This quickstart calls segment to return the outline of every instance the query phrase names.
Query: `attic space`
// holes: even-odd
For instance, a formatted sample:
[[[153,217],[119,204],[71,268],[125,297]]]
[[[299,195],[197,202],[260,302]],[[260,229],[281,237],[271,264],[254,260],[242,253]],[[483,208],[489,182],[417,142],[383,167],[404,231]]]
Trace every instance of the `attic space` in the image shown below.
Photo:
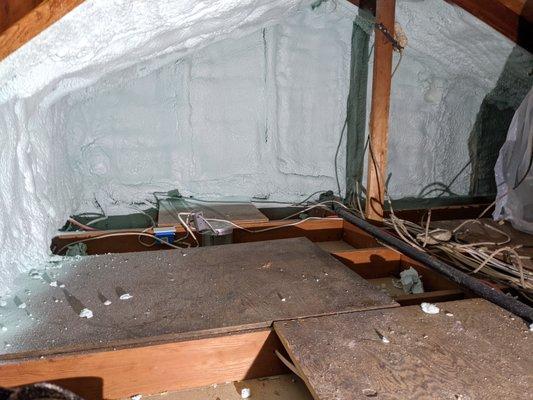
[[[0,92],[3,168],[7,173],[0,176],[2,203],[0,227],[3,242],[1,283],[5,290],[13,272],[26,270],[48,258],[50,240],[69,215],[102,211],[108,216],[147,207],[153,192],[178,189],[181,194],[202,197],[297,201],[320,189],[353,194],[356,180],[364,188],[366,178],[365,145],[368,129],[373,46],[372,15],[345,1],[249,1],[243,2],[162,2],[146,8],[141,4],[85,2],[0,64],[0,75],[5,83]],[[533,57],[467,12],[442,1],[398,1],[396,19],[407,41],[402,59],[394,55],[395,73],[391,97],[388,192],[393,199],[491,195],[495,191],[491,169],[504,136],[502,126],[511,118],[532,79],[528,73]]]
[[[291,400],[377,398],[491,399],[518,398],[533,391],[532,354],[524,354],[533,326],[533,0],[0,0],[0,400],[31,400],[37,397],[74,400],[285,399]]]

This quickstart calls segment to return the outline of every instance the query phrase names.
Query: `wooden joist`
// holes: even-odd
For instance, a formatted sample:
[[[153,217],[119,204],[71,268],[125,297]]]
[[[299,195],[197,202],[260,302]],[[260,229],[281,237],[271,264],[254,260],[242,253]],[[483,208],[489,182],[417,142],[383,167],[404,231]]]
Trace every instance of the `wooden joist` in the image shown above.
[[[6,29],[24,16],[28,13],[38,5],[44,1],[42,0],[0,0],[0,33]]]
[[[383,218],[384,195],[387,166],[388,140],[388,131],[390,100],[393,45],[383,32],[375,28],[375,41],[370,122],[370,134],[368,164],[366,215],[368,219],[380,222]],[[376,24],[382,24],[389,33],[394,34],[395,10],[395,0],[376,0]]]
[[[2,60],[57,21],[84,1],[85,0],[44,0],[34,8],[17,21],[11,24],[8,21],[8,27],[3,32],[0,28],[0,60]],[[13,13],[6,13],[8,18],[14,19]],[[21,0],[14,0],[17,2]]]
[[[44,381],[55,382],[63,387],[71,390],[87,399],[104,399],[124,398],[137,394],[153,394],[169,390],[178,390],[225,382],[269,376],[283,373],[285,369],[274,354],[274,350],[282,350],[276,335],[268,329],[233,335],[147,346],[118,349],[111,348],[96,352],[86,353],[73,353],[40,359],[16,360],[0,364],[0,387],[11,387]]]

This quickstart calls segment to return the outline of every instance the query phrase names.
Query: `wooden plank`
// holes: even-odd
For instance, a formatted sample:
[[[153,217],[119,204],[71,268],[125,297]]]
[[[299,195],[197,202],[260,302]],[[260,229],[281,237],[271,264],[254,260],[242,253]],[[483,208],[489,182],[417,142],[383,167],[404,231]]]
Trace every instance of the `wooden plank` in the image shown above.
[[[529,0],[446,0],[447,2],[457,5],[498,31],[514,42],[531,52],[533,52],[533,13],[533,2]]]
[[[367,186],[367,197],[365,213],[368,219],[379,221],[383,220],[384,194],[387,169],[388,134],[390,99],[393,49],[392,45],[383,32],[376,28],[375,37],[371,109],[370,120],[370,131]],[[395,12],[395,0],[376,0],[376,23],[384,26],[390,33],[394,34]]]
[[[242,225],[250,230],[257,231],[272,227],[287,225],[286,227],[262,232],[255,232],[253,233],[238,229],[234,230],[233,235],[234,242],[239,243],[261,241],[300,237],[305,237],[314,242],[332,241],[341,240],[343,235],[343,221],[338,218],[330,218],[319,220],[308,220],[303,222],[296,220],[272,221],[268,223],[249,225],[251,226]],[[297,225],[291,227],[290,225],[298,222],[302,222]]]
[[[365,309],[398,306],[395,302],[305,238],[272,241],[154,252],[111,254],[87,257],[47,270],[44,282],[24,275],[17,284],[21,291],[14,293],[27,307],[21,310],[13,300],[3,312],[12,316],[13,322],[2,322],[8,327],[10,347],[0,347],[0,360],[28,355],[35,356],[168,341],[185,340],[219,334],[269,327],[273,321]],[[79,313],[84,307],[92,310],[94,315],[91,319],[79,318]],[[133,295],[130,300],[120,300],[119,296],[125,293]],[[47,281],[57,282],[58,287],[48,286]],[[111,305],[103,304],[106,299],[112,301]],[[17,327],[17,320],[24,321]]]
[[[176,391],[149,397],[148,400],[242,400],[242,389],[249,388],[251,395],[251,399],[268,400],[314,400],[303,382],[293,374],[284,374],[282,375],[272,376],[265,378],[259,378],[236,382],[227,382],[223,384],[211,385],[183,391]]]
[[[380,246],[375,238],[356,226],[344,220],[343,226],[342,239],[343,240],[351,245],[355,248],[372,248]]]
[[[363,249],[348,251],[335,252],[332,255],[359,275],[365,279],[375,279],[390,276],[395,276],[399,274],[400,270],[400,264],[401,254],[394,250],[383,247]]]
[[[81,354],[73,354],[33,360],[21,360],[0,364],[0,386],[11,387],[44,381],[60,381],[61,385],[88,399],[102,399],[124,398],[137,394],[147,395],[170,390],[178,390],[232,381],[262,377],[283,373],[285,369],[274,354],[274,350],[282,348],[275,334],[269,329],[240,334],[158,345]]]
[[[159,202],[158,226],[172,226],[179,225],[178,213],[183,212],[203,212],[204,218],[217,219],[222,219],[231,221],[238,224],[245,223],[249,223],[268,222],[268,218],[263,214],[251,203],[237,203],[233,204],[223,203],[200,203],[178,200],[163,200]]]
[[[0,0],[0,33],[6,29],[25,15],[38,5],[45,0]]]
[[[405,294],[393,297],[401,306],[420,305],[422,302],[437,303],[448,301],[463,299],[463,298],[468,297],[463,290],[459,289],[444,289],[440,290],[430,291],[426,292],[417,294]]]
[[[331,241],[317,242],[317,246],[318,246],[325,251],[329,253],[333,253],[354,250],[354,247],[342,240],[337,240],[335,241]]]
[[[241,223],[240,225],[250,230],[256,231],[268,228],[277,228],[264,232],[249,232],[236,228],[233,233],[233,243],[239,243],[279,239],[286,238],[305,237],[315,242],[341,240],[343,233],[343,221],[336,218],[331,219],[309,220],[303,222],[295,220],[272,221],[257,223]],[[99,237],[103,238],[86,242],[87,248],[87,254],[121,253],[128,252],[158,250],[169,250],[168,246],[157,244],[151,247],[146,247],[141,244],[138,236],[121,236],[118,241],[116,236],[108,237],[104,235],[113,234],[142,232],[142,229],[133,229],[129,230],[92,231],[84,232],[71,232],[62,234],[53,238],[51,246],[52,251],[55,255],[65,246],[76,241]],[[186,233],[182,226],[176,226],[177,236],[181,237]],[[150,243],[150,238],[145,238],[146,243]],[[297,222],[302,222],[295,226],[289,226]],[[151,229],[146,233],[153,234]],[[190,239],[189,244],[195,244]],[[365,234],[368,240],[369,235]]]
[[[85,0],[45,0],[40,4],[9,27],[0,34],[0,60],[5,58],[57,21],[84,1]]]
[[[329,316],[295,321],[275,322],[274,327],[292,360],[302,373],[307,384],[315,399],[364,399],[366,393],[382,399],[478,399],[531,398],[533,391],[533,353],[529,352],[531,336],[526,324],[518,318],[511,318],[508,312],[484,300],[472,299],[439,304],[442,312],[435,315],[425,314],[418,306]],[[384,343],[377,332],[387,338],[390,343]]]

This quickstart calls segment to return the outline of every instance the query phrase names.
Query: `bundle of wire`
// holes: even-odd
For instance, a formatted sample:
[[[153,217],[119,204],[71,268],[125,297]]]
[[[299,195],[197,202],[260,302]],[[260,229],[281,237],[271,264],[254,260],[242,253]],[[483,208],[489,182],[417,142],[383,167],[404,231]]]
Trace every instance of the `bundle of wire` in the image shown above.
[[[504,284],[516,289],[518,293],[530,301],[533,301],[533,271],[523,267],[523,261],[532,258],[521,255],[516,251],[522,246],[514,246],[510,245],[511,238],[503,231],[482,221],[483,216],[490,206],[476,219],[466,220],[453,229],[448,231],[442,228],[430,229],[431,210],[428,211],[428,217],[424,226],[398,218],[395,214],[392,206],[389,218],[384,219],[384,224],[395,231],[402,240],[419,250],[428,252],[435,256],[451,263],[463,271],[483,277],[495,282]],[[478,224],[501,235],[503,240],[497,241],[486,241],[474,243],[465,243],[459,240],[460,235],[465,227],[473,224]]]

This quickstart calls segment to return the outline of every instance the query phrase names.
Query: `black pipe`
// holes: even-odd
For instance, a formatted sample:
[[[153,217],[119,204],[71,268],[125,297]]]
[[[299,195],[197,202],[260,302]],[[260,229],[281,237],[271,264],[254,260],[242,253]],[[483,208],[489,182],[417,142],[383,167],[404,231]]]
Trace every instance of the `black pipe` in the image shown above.
[[[424,252],[417,249],[385,231],[343,209],[338,206],[334,206],[336,213],[346,221],[360,228],[386,244],[400,251],[400,252],[440,273],[459,285],[467,289],[473,293],[507,310],[524,319],[530,323],[533,322],[533,308],[482,283],[477,279]]]

